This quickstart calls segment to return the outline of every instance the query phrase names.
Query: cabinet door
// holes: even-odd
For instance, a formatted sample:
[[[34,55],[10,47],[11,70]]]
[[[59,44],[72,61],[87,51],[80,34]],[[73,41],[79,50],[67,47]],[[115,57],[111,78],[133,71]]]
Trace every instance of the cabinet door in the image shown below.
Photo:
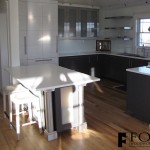
[[[27,59],[26,44],[26,38],[27,22],[27,2],[23,2],[19,1],[19,44],[20,56],[20,60],[21,64],[25,64],[23,60],[26,60]]]
[[[103,55],[102,58],[102,77],[110,79],[121,82],[125,83],[126,81],[126,69],[128,66],[128,58],[116,56],[108,55]]]
[[[111,65],[112,61],[110,56],[108,55],[103,55],[102,58],[102,78],[105,78],[112,79],[112,73],[113,75],[111,68],[112,68]]]
[[[89,65],[89,56],[85,55],[87,56],[74,56],[70,58],[71,60],[71,64],[75,69],[75,70],[86,74],[90,74]]]
[[[60,57],[59,60],[59,65],[63,67],[77,71],[79,71],[79,60],[80,62],[79,57],[74,56],[70,56],[68,57]]]
[[[90,74],[89,63],[89,56],[71,56],[69,57],[60,57],[59,60],[59,64],[60,66],[68,68],[74,70],[87,74]]]
[[[90,60],[89,65],[90,63],[89,67],[90,75],[98,77],[102,76],[101,75],[101,55],[90,55]]]
[[[21,61],[27,59],[46,59],[57,56],[57,49],[56,51],[57,45],[58,23],[58,3],[56,2],[47,3],[27,2],[19,2],[19,18],[20,42],[20,55]]]
[[[98,35],[98,27],[99,23],[98,18],[99,14],[98,16],[98,12],[97,10],[89,9],[81,9],[80,12],[81,29],[81,37],[97,37]]]
[[[19,33],[19,40],[20,56],[20,61],[22,61],[24,59],[30,59],[43,58],[43,47],[42,40],[39,40],[42,38],[43,34],[43,32],[41,31],[30,31],[20,30]]]
[[[28,32],[27,30],[26,43],[26,48],[27,58],[30,59],[43,58],[43,54],[42,43],[42,37],[43,33],[42,30],[37,31],[33,31],[29,30]]]
[[[70,34],[69,32],[70,36],[71,37],[76,37],[76,29],[77,15],[77,9],[73,8],[70,8],[69,11],[69,25],[70,31],[69,29]]]
[[[102,55],[97,55],[97,59],[96,70],[95,75],[96,77],[100,77],[101,79],[102,73]]]
[[[57,55],[57,43],[58,27],[58,4],[56,3],[44,3],[42,4],[43,14],[42,16],[43,20],[43,24],[42,28],[43,32],[42,40],[43,50],[43,58],[48,59],[46,58],[56,57]]]
[[[98,35],[98,24],[99,26],[98,21],[98,11],[96,10],[88,10],[88,15],[87,30],[87,37],[97,37]]]
[[[134,68],[133,67],[147,66],[148,65],[148,61],[147,60],[137,59],[134,58],[130,58],[130,67]]]
[[[80,10],[80,14],[81,28],[81,37],[87,37],[87,10],[82,9]]]
[[[23,2],[19,2],[19,22],[20,42],[19,40],[20,46],[20,50],[21,60],[19,61],[22,61],[22,59],[27,59],[42,58],[43,54],[42,49],[42,38],[43,34],[42,29],[42,5],[41,3]]]
[[[65,12],[64,8],[60,7],[59,6],[58,17],[58,36],[60,37],[64,37],[64,22],[65,22],[64,18]]]

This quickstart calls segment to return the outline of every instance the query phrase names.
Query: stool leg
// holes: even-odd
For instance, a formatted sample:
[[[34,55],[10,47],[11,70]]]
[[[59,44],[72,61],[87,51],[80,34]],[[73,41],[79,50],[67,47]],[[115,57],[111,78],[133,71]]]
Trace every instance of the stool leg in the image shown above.
[[[6,111],[6,95],[4,91],[3,94],[3,106],[4,118],[6,118],[6,113],[5,115]]]
[[[21,105],[21,110],[23,113],[24,116],[24,104]]]
[[[29,121],[32,122],[32,113],[31,102],[29,102],[28,105],[29,119]]]
[[[8,98],[9,110],[9,118],[10,128],[12,128],[12,104],[11,97],[13,96],[9,95]]]
[[[40,100],[37,104],[37,110],[38,120],[38,124],[40,132],[41,134],[42,132],[42,128],[41,115],[40,102]]]
[[[16,130],[17,140],[21,139],[19,138],[20,134],[20,125],[19,112],[19,104],[16,104]]]

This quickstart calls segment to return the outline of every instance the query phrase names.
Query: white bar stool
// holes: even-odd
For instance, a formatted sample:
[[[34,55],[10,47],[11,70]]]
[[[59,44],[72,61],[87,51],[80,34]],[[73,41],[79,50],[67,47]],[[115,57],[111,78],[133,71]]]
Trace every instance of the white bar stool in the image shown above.
[[[20,84],[13,84],[15,85],[10,85],[5,87],[3,90],[3,106],[4,118],[6,118],[6,98],[8,95],[8,104],[10,100],[10,95],[14,93],[25,92],[29,90],[27,89]]]
[[[36,123],[36,121],[33,121],[32,104],[33,102],[36,107],[38,121],[38,125],[41,132],[42,125],[41,125],[40,108],[40,102],[39,98],[34,95],[29,91],[25,92],[23,92],[11,94],[10,97],[9,109],[10,113],[9,112],[10,118],[9,116],[10,124],[14,124],[12,122],[12,107],[13,103],[15,105],[16,115],[16,130],[17,140],[19,140],[20,132],[20,121],[19,117],[20,111],[20,105],[24,104],[28,104],[29,117],[30,121],[30,122],[22,124],[22,126],[30,125],[31,124]]]
[[[19,140],[20,130],[20,121],[19,117],[20,111],[20,105],[28,104],[29,117],[30,121],[30,122],[21,125],[23,126],[31,124],[36,123],[36,121],[33,121],[32,107],[32,103],[34,103],[34,106],[36,106],[37,115],[38,125],[41,133],[42,127],[40,112],[40,101],[39,97],[38,97],[34,95],[27,89],[20,84],[16,84],[16,85],[7,86],[7,87],[3,89],[3,103],[4,117],[6,117],[6,96],[8,96],[9,110],[9,119],[11,127],[13,125],[12,120],[12,107],[13,103],[15,105],[16,113],[16,128],[17,140]]]

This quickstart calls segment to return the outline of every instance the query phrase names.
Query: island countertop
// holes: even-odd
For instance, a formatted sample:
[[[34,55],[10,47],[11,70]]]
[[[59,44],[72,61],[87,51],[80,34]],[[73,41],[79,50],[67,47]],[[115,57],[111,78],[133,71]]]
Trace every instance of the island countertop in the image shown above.
[[[150,66],[141,66],[143,67],[139,67],[126,69],[126,71],[135,73],[139,74],[146,75],[150,76]]]
[[[40,64],[42,65],[26,66],[21,66],[9,68],[6,68],[6,71],[8,71],[12,77],[13,77],[18,80],[18,81],[24,85],[29,89],[43,90],[50,89],[55,90],[55,88],[59,88],[67,86],[85,84],[100,80],[99,78],[93,77],[83,73],[72,70],[53,64]]]

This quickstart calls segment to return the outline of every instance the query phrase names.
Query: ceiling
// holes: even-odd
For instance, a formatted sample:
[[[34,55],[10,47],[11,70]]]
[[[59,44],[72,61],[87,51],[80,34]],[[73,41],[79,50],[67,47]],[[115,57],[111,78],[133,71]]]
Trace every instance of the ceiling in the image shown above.
[[[143,5],[150,4],[150,0],[58,0],[58,2],[63,3],[76,4],[85,5],[98,6],[102,8],[103,7],[125,7],[139,5]]]
[[[58,0],[59,3],[64,4],[64,3],[73,4],[86,5],[93,6],[97,6],[101,8],[118,7],[126,7],[140,5],[145,5],[150,4],[150,0]],[[6,8],[5,0],[0,0],[0,13],[4,12]]]

